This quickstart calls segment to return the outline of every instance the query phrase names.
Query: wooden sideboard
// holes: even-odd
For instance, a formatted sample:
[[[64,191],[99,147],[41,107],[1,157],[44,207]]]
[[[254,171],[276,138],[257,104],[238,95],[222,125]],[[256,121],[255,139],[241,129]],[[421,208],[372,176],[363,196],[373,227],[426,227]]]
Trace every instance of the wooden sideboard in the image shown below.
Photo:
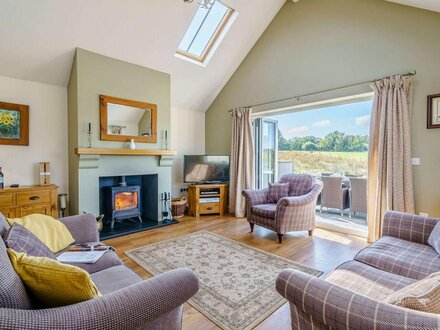
[[[57,196],[57,191],[59,187],[55,185],[48,185],[46,186],[25,186],[17,188],[6,188],[0,190],[0,211],[6,218],[22,217],[27,215],[36,213],[48,215],[58,219]]]

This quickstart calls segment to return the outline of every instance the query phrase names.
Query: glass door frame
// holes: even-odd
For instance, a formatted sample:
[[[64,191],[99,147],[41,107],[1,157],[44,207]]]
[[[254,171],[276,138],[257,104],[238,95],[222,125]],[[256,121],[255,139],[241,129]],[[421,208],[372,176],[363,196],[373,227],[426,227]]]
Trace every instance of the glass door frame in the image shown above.
[[[255,147],[255,185],[256,189],[260,189],[265,188],[263,185],[263,127],[265,123],[271,123],[275,125],[274,150],[274,156],[275,160],[274,169],[274,181],[278,180],[278,121],[270,119],[263,117],[257,117],[253,119],[254,149]]]

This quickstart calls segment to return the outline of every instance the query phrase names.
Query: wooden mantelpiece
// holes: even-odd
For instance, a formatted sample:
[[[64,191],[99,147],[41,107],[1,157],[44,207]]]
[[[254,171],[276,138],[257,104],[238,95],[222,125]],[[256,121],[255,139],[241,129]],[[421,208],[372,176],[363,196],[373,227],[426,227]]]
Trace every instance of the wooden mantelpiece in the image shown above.
[[[177,155],[177,151],[173,150],[163,150],[141,149],[132,150],[130,149],[120,149],[98,148],[75,148],[75,153],[78,155],[110,155],[133,156],[173,156]]]

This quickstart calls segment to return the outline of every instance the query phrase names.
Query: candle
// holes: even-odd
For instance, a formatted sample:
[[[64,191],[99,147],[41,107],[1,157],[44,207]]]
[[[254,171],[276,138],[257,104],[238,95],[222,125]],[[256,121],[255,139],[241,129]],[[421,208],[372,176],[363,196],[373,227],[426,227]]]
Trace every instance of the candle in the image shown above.
[[[167,130],[165,130],[165,139],[167,139]]]
[[[60,208],[62,209],[66,209],[66,205],[67,207],[66,203],[67,202],[66,200],[66,196],[67,198],[66,194],[61,194],[60,196],[59,194],[60,200]]]
[[[88,132],[91,133],[91,124],[89,121],[88,126]]]

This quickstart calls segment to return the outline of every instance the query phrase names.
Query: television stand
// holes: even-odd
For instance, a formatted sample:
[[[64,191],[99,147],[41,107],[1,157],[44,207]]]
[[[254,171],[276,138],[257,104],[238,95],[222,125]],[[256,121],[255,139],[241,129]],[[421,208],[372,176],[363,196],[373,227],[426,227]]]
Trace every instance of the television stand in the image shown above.
[[[199,218],[201,214],[202,215],[214,214],[218,214],[222,216],[227,213],[228,188],[228,184],[222,183],[218,184],[200,184],[190,185],[188,191],[188,197],[189,215]]]

